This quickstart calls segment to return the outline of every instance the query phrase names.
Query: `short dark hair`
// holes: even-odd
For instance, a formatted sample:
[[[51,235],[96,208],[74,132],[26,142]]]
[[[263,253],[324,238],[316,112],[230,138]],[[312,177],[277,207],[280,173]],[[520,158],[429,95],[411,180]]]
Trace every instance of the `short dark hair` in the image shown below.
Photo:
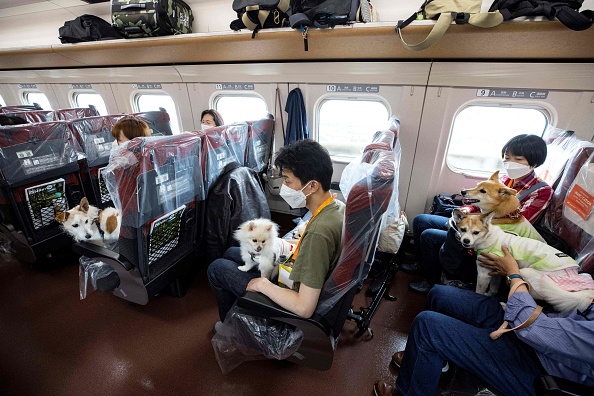
[[[307,139],[295,142],[283,147],[278,152],[274,163],[280,170],[282,174],[282,169],[288,169],[300,180],[302,185],[312,180],[316,180],[321,184],[324,191],[329,191],[333,172],[332,161],[327,150],[317,142],[312,140]]]
[[[201,121],[204,116],[204,115],[208,114],[212,116],[215,122],[215,125],[218,126],[224,125],[224,121],[222,116],[217,110],[213,109],[206,109],[208,110],[204,110],[201,114]]]
[[[541,165],[545,162],[547,155],[547,149],[546,144],[542,138],[536,135],[522,134],[514,137],[507,142],[503,147],[501,153],[503,159],[506,154],[525,157],[529,165],[533,167],[537,167]]]

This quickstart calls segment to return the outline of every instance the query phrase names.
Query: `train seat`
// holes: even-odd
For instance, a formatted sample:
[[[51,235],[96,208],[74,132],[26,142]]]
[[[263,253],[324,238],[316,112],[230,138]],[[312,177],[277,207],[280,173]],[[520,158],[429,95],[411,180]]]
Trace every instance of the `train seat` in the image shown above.
[[[7,114],[5,113],[10,113],[20,111],[42,110],[43,110],[39,104],[35,103],[31,105],[20,105],[4,106],[0,106],[0,113]]]
[[[248,126],[248,136],[247,147],[245,155],[245,166],[249,167],[257,172],[262,172],[266,171],[271,153],[274,136],[274,117],[269,113],[267,117],[257,121],[251,121],[247,122]]]
[[[201,137],[203,154],[202,159],[202,168],[204,172],[205,189],[207,194],[215,184],[226,166],[231,163],[237,162],[235,154],[227,142],[226,130],[228,126],[221,126],[217,127],[209,128],[194,133]]]
[[[5,112],[4,114],[8,116],[12,116],[19,117],[25,120],[30,123],[47,122],[55,121],[59,121],[60,119],[58,115],[55,111],[51,110],[28,110],[30,111],[25,111]]]
[[[124,115],[109,115],[107,116],[93,116],[82,118],[74,119],[69,122],[71,128],[74,136],[80,145],[86,157],[86,161],[79,162],[83,171],[83,181],[86,189],[84,190],[91,194],[87,197],[92,204],[102,208],[112,206],[111,197],[106,187],[104,178],[101,173],[108,164],[111,150],[114,139],[111,132],[113,125]]]
[[[169,115],[164,109],[156,111],[150,111],[134,113],[130,114],[131,116],[135,116],[145,121],[148,125],[151,131],[151,135],[155,136],[164,135],[172,135],[173,133],[171,127]]]
[[[247,123],[243,122],[229,125],[224,129],[224,133],[227,144],[233,153],[235,159],[238,164],[243,165],[245,161],[245,154],[247,149],[248,137],[249,128]]]
[[[122,214],[118,252],[87,243],[77,243],[72,247],[75,252],[111,265],[116,270],[121,282],[112,293],[131,302],[145,305],[154,296],[167,286],[172,286],[172,291],[179,286],[178,278],[190,265],[189,260],[183,260],[190,254],[196,251],[199,244],[204,195],[201,162],[201,138],[194,133],[184,133],[177,135],[133,139],[115,153],[105,172],[106,183],[116,206]],[[180,296],[184,294],[185,290],[175,292]]]
[[[400,121],[396,116],[392,116],[389,121],[388,129],[375,132],[372,139],[372,143],[386,143],[390,148],[394,148],[398,138],[400,129]]]
[[[82,154],[77,141],[71,138],[70,128],[65,121],[51,122],[0,127],[0,206],[2,210],[2,232],[16,244],[17,256],[28,262],[32,262],[41,257],[71,243],[71,239],[65,235],[54,220],[56,210],[66,210],[77,205],[84,194],[78,161]]]
[[[281,326],[283,334],[287,334],[289,357],[276,353],[272,355],[284,357],[289,361],[321,370],[328,370],[331,366],[338,339],[344,324],[360,280],[365,278],[373,260],[383,217],[392,197],[394,176],[394,163],[390,161],[381,161],[373,165],[371,173],[354,184],[348,195],[346,206],[342,240],[342,250],[338,265],[323,286],[318,304],[312,317],[306,319],[285,310],[260,293],[248,292],[240,298],[228,317],[231,327],[235,324],[234,315],[240,323],[251,317],[256,322],[266,321],[266,327],[259,327],[259,332],[252,337],[251,341],[244,338],[234,338],[232,334],[241,334],[241,330],[223,330],[215,335],[212,342],[221,368],[225,371],[238,365],[238,362],[249,359],[250,354],[264,353],[268,356],[267,350],[275,348],[284,341],[274,337],[278,334],[275,330],[267,333],[268,328],[277,329]],[[228,319],[223,326],[228,326]],[[274,340],[266,338],[270,335]]]
[[[72,120],[76,119],[81,118],[96,116],[100,115],[97,109],[93,105],[89,105],[89,107],[71,108],[54,110],[60,120]]]

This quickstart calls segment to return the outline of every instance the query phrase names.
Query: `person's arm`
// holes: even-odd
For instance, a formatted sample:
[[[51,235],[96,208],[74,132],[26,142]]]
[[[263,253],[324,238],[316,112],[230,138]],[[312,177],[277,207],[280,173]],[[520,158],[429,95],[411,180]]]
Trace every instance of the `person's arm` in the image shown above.
[[[583,372],[580,368],[580,362],[590,366],[594,366],[594,355],[590,352],[594,350],[594,320],[576,320],[570,317],[561,317],[551,318],[541,313],[533,324],[526,328],[514,331],[518,337],[538,351],[567,366]],[[514,327],[522,323],[530,317],[537,305],[528,292],[526,285],[520,285],[509,298],[506,306],[505,319]],[[484,253],[478,257],[481,266],[492,270],[491,275],[502,275],[519,274],[519,269],[516,261],[511,255],[506,247],[502,245],[503,257],[488,253]],[[511,287],[523,281],[520,279],[511,279]]]
[[[520,212],[530,223],[534,223],[540,216],[544,210],[548,207],[552,200],[553,194],[552,188],[548,185],[546,185],[534,191],[526,197],[524,199],[520,204]]]
[[[254,278],[248,284],[246,290],[251,291],[259,292],[265,295],[282,307],[296,314],[305,318],[311,317],[317,305],[318,299],[322,289],[317,289],[301,284],[298,292],[293,290],[280,287],[274,284],[265,278]]]

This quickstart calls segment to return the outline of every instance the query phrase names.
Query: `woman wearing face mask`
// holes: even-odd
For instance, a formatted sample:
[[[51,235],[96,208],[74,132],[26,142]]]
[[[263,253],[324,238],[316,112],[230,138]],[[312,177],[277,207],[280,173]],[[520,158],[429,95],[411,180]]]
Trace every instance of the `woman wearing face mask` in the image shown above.
[[[345,205],[334,198],[330,191],[331,178],[333,170],[331,160],[327,150],[318,143],[310,140],[302,140],[281,148],[275,159],[275,166],[281,170],[284,181],[281,191],[281,197],[293,208],[305,207],[312,212],[312,216],[292,256],[288,260],[293,264],[289,279],[293,282],[290,288],[261,277],[256,267],[247,272],[239,271],[237,267],[243,264],[238,247],[231,247],[225,252],[224,257],[213,261],[208,268],[209,281],[218,302],[220,319],[223,321],[237,298],[247,290],[263,293],[282,307],[300,316],[308,318],[313,314],[326,279],[337,264],[340,255],[341,237]],[[215,329],[220,326],[217,322]]]
[[[211,109],[207,109],[202,112],[201,117],[201,129],[210,128],[212,127],[224,125],[224,121],[221,115],[217,110]]]
[[[400,265],[400,269],[406,272],[423,274],[426,279],[408,284],[410,289],[421,294],[427,294],[433,285],[441,281],[442,267],[460,270],[454,275],[455,271],[450,274],[451,279],[461,280],[465,283],[476,282],[475,265],[468,264],[475,262],[472,255],[467,254],[467,249],[463,248],[459,242],[453,239],[453,232],[448,236],[448,218],[441,216],[424,214],[414,217],[413,224],[414,242],[417,253],[417,263]],[[510,139],[503,147],[501,152],[504,166],[504,173],[501,178],[501,182],[517,191],[518,196],[521,197],[519,211],[529,221],[534,224],[552,200],[553,192],[551,187],[537,178],[534,169],[544,163],[547,155],[546,143],[539,137],[535,135],[522,134]],[[466,207],[469,212],[481,212],[477,207]]]
[[[126,116],[119,120],[112,128],[112,135],[115,139],[112,145],[112,151],[127,142],[137,137],[150,137],[151,135],[150,128],[146,122],[138,118],[131,116]]]

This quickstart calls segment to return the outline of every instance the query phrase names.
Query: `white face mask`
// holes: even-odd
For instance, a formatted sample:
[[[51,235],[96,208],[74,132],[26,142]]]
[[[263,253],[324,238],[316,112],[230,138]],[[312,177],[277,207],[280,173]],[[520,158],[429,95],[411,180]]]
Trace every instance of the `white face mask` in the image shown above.
[[[280,196],[293,208],[302,208],[306,206],[306,197],[310,195],[311,193],[306,196],[303,192],[303,189],[311,182],[309,182],[300,190],[294,190],[284,184],[281,187],[280,192]]]
[[[214,126],[209,125],[205,124],[201,124],[201,130],[207,129],[209,128],[213,128]]]
[[[513,179],[517,179],[522,177],[526,175],[532,171],[532,168],[529,166],[515,162],[508,161],[503,163],[504,169],[509,178]]]

